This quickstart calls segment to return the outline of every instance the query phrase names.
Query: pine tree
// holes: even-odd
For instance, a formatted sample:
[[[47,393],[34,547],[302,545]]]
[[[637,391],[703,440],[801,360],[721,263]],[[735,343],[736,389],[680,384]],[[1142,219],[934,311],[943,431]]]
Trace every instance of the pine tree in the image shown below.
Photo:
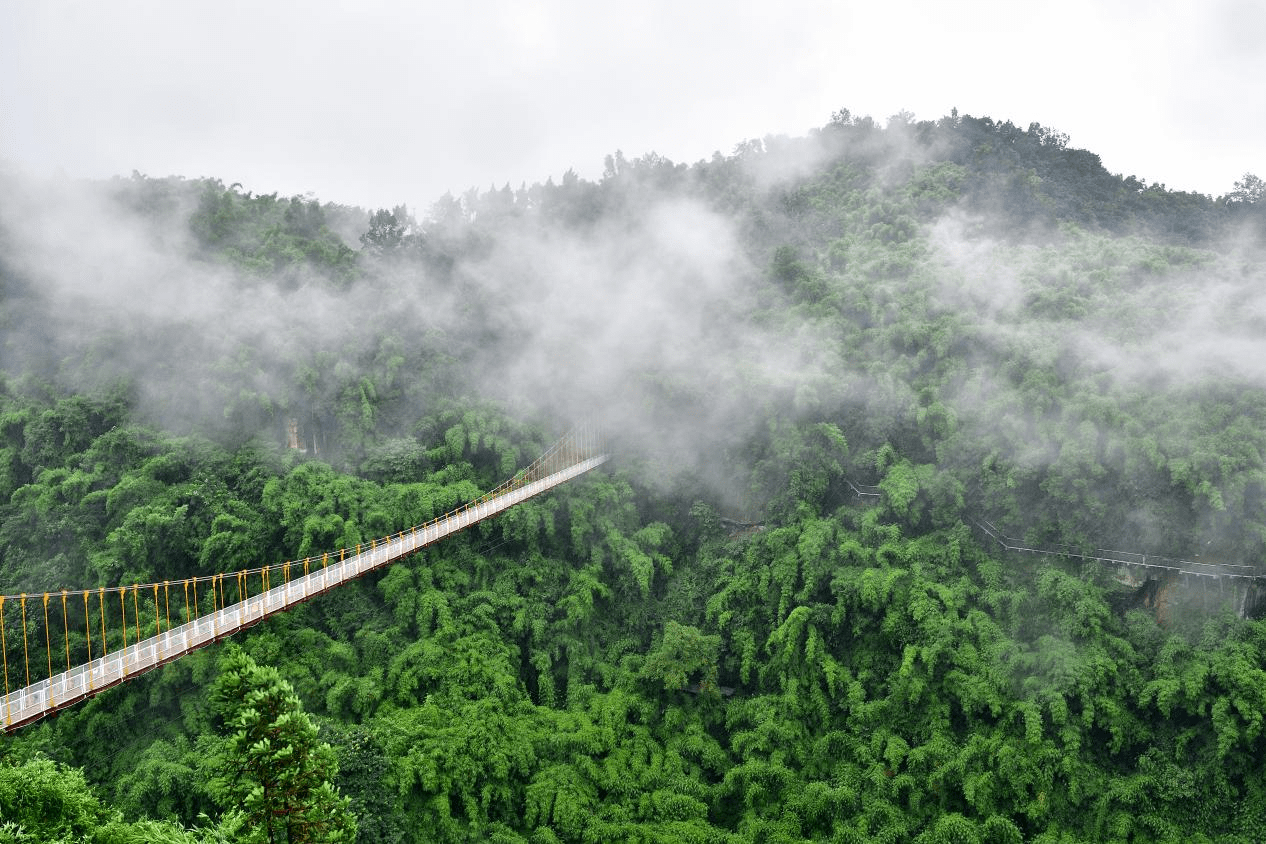
[[[260,665],[235,646],[227,652],[221,664],[221,672],[211,692],[212,704],[226,739],[211,763],[213,775],[208,786],[214,798],[223,808],[242,811],[251,841],[272,844],[298,844],[302,842],[352,842],[356,836],[356,821],[349,808],[349,802],[332,786],[338,770],[333,747],[318,740],[317,728],[302,706],[292,687],[274,667]]]

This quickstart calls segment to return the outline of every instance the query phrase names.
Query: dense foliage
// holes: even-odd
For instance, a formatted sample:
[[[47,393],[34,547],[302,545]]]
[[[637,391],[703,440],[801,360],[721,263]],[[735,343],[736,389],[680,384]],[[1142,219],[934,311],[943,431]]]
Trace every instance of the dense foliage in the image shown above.
[[[6,594],[173,579],[294,559],[380,537],[445,512],[514,474],[582,411],[603,418],[617,458],[607,467],[257,628],[230,647],[200,651],[0,741],[0,841],[217,840],[783,842],[1256,841],[1266,827],[1266,627],[1204,591],[1161,602],[1114,584],[1110,572],[1054,558],[1000,557],[970,526],[982,517],[1032,541],[1258,564],[1266,547],[1266,389],[1260,364],[1263,198],[1253,175],[1218,200],[1114,175],[1056,131],[953,114],[933,123],[898,114],[885,128],[843,111],[807,138],[766,138],[690,166],[614,154],[600,183],[576,179],[443,198],[421,222],[402,208],[365,213],[300,197],[252,196],[218,182],[132,177],[41,204],[15,176],[0,214],[5,379],[0,384],[0,590]],[[118,254],[91,215],[41,237],[89,196],[128,237]],[[71,309],[96,258],[117,258],[119,277],[97,268],[112,299]],[[162,308],[124,299],[137,278],[154,287]],[[877,486],[874,504],[855,495],[855,483]]]

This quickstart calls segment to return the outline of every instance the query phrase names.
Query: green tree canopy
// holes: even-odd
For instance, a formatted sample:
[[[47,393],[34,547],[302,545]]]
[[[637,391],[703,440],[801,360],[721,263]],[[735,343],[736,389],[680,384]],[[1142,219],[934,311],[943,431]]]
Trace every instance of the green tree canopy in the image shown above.
[[[332,746],[318,739],[316,725],[302,707],[292,687],[275,668],[261,665],[237,647],[230,647],[221,662],[219,677],[211,691],[211,701],[226,738],[208,763],[212,774],[209,784],[213,797],[227,810],[240,809],[246,817],[247,841],[271,844],[299,844],[303,842],[354,842],[357,825],[346,798],[340,796],[332,783],[337,775],[337,760]]]

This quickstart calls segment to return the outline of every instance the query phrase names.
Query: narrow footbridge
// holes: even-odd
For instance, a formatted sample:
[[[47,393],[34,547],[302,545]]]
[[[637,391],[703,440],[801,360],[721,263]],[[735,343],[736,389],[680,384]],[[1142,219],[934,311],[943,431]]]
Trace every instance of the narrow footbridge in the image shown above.
[[[996,544],[1003,551],[1075,560],[1101,567],[1119,584],[1134,589],[1147,590],[1146,605],[1156,608],[1159,616],[1167,606],[1178,601],[1181,593],[1198,596],[1206,607],[1223,605],[1229,602],[1239,616],[1243,617],[1256,610],[1266,596],[1266,572],[1253,565],[1208,562],[1173,558],[1159,555],[1109,549],[1088,550],[1067,545],[1041,546],[1008,536],[984,518],[968,519],[988,544]],[[862,484],[846,478],[845,482],[857,499],[873,503],[882,499],[883,493],[880,487]]]
[[[1260,577],[1255,566],[1236,564],[1208,563],[1108,549],[1096,549],[1092,551],[1077,550],[1071,546],[1037,546],[1004,535],[987,520],[975,520],[976,526],[987,536],[999,544],[1003,550],[1071,558],[1102,564],[1147,569],[1174,574],[1215,579],[1224,578],[1235,580],[1255,580]]]
[[[1216,590],[1215,598],[1218,602],[1229,600],[1239,616],[1243,617],[1254,609],[1260,600],[1266,576],[1253,565],[1202,562],[1110,549],[1081,550],[1071,546],[1039,546],[1005,535],[991,523],[981,518],[972,521],[981,533],[1007,551],[1079,560],[1105,568],[1118,583],[1133,588],[1152,587],[1160,593],[1151,599],[1158,607],[1167,600],[1165,596],[1171,587],[1178,586],[1189,592],[1198,592],[1203,598]]]
[[[212,643],[404,557],[601,465],[608,457],[596,432],[584,427],[568,434],[526,469],[478,499],[433,520],[357,547],[256,569],[183,580],[48,593],[0,596],[0,651],[3,655],[4,696],[0,703],[0,721],[5,732],[20,727]],[[10,674],[21,686],[11,691]],[[66,671],[53,674],[63,661]]]

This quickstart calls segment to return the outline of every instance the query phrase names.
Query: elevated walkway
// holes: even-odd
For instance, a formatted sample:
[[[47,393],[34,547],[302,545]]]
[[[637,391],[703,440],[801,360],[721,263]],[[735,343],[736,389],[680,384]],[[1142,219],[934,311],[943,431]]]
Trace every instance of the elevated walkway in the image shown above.
[[[43,630],[37,630],[38,618],[28,627],[28,601],[38,607],[41,595],[0,597],[0,634],[5,632],[4,602],[21,602],[22,653],[28,685],[9,692],[10,661],[8,642],[0,642],[4,655],[5,695],[0,701],[0,720],[6,733],[233,634],[370,572],[387,566],[428,546],[591,470],[608,460],[593,435],[574,433],[557,444],[529,468],[481,498],[432,521],[371,543],[369,548],[347,557],[345,553],[248,572],[228,573],[199,580],[209,586],[214,610],[196,618],[198,581],[194,581],[195,602],[185,605],[186,623],[164,626],[159,590],[166,596],[172,584],[150,584],[89,590],[73,593],[82,596],[89,654],[92,648],[92,598],[97,598],[102,635],[97,647],[105,649],[107,596],[118,595],[124,647],[35,682],[30,682],[33,646],[46,648],[36,658],[37,668],[46,661],[51,675],[54,650],[48,609],[50,597],[60,597],[67,658],[70,662],[70,625],[66,622],[67,592],[42,594]],[[224,595],[236,583],[239,594],[246,595],[250,576],[261,584],[261,592],[225,606]],[[268,588],[270,573],[284,583]],[[141,639],[142,629],[155,629],[157,634]],[[136,624],[136,634],[127,645],[131,625]],[[139,603],[153,591],[154,603]],[[134,617],[127,618],[130,603]]]

